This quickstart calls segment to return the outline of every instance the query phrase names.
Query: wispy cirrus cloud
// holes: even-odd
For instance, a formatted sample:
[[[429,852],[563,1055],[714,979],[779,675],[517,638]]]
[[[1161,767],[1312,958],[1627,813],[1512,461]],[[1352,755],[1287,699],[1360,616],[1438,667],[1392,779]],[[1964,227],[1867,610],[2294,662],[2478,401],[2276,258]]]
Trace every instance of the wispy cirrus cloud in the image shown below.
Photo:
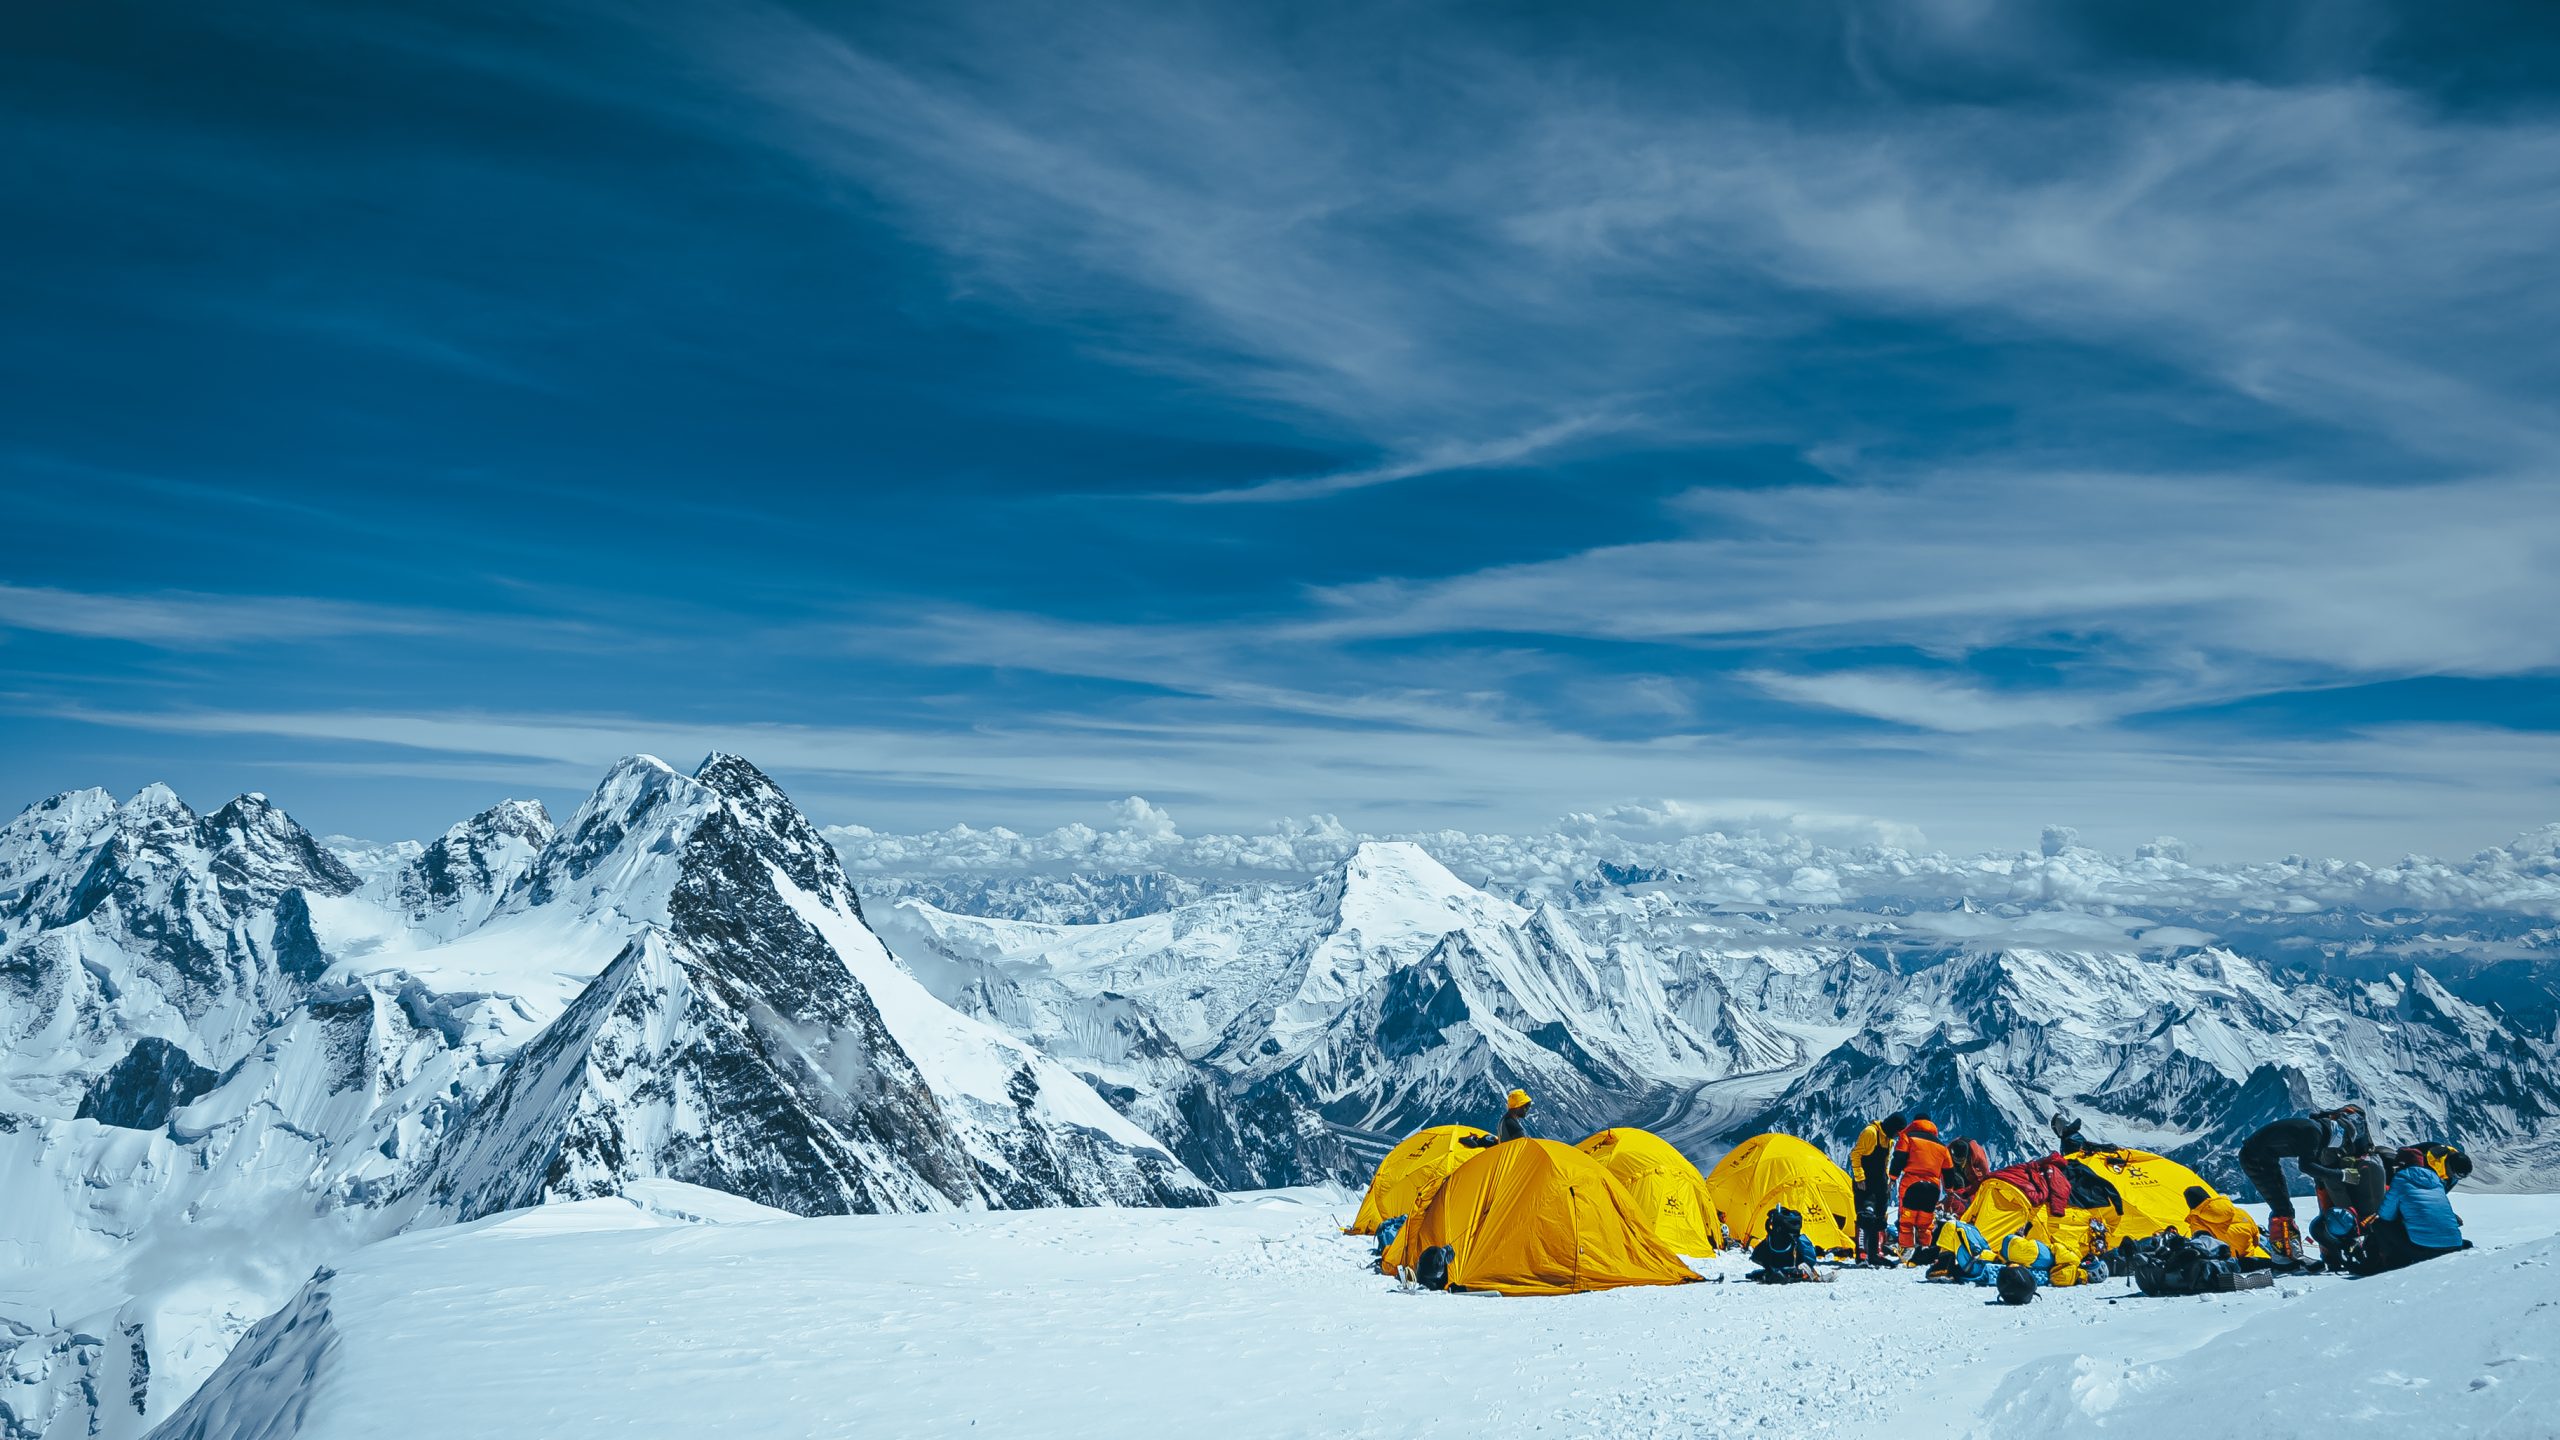
[[[2162,697],[2008,694],[1938,676],[1890,671],[1854,670],[1804,674],[1752,669],[1740,673],[1740,678],[1782,698],[1801,704],[1843,711],[1935,731],[1961,733],[2054,726],[2086,725],[2154,707]]]
[[[1419,477],[1515,465],[1535,459],[1577,439],[1633,426],[1625,418],[1578,416],[1551,423],[1518,435],[1476,443],[1441,443],[1411,457],[1380,465],[1318,476],[1272,480],[1228,489],[1194,492],[1173,492],[1160,497],[1189,503],[1274,503],[1323,497]]]
[[[1234,16],[1170,21],[1106,7],[1069,33],[969,27],[971,66],[923,65],[800,20],[767,16],[728,35],[736,84],[780,111],[774,135],[827,173],[887,197],[977,285],[996,285],[1065,319],[1109,316],[1103,353],[1312,412],[1392,457],[1377,465],[1209,491],[1214,500],[1316,500],[1453,467],[1632,405],[1713,429],[1783,436],[1804,419],[1770,412],[1751,385],[1835,317],[1885,312],[1993,324],[2011,337],[2135,351],[2238,403],[2386,441],[2436,461],[2499,467],[2554,456],[2560,425],[2543,399],[2559,374],[2530,339],[2560,317],[2543,230],[2560,185],[2560,127],[2533,117],[2449,115],[2391,87],[2345,77],[2287,86],[2194,79],[2133,79],[2009,106],[1904,105],[1881,127],[1870,112],[1775,114],[1671,85],[1621,84],[1444,33],[1433,36],[1434,82],[1401,95],[1347,61],[1377,37],[1359,25],[1311,26],[1282,42]],[[1954,27],[1977,60],[2034,67],[2035,27],[2003,24],[2007,58],[1982,50],[1982,27]],[[1613,426],[1641,445],[1671,420]],[[2088,399],[2053,393],[2035,402],[2067,411]]]
[[[244,596],[178,592],[119,594],[0,584],[0,628],[92,639],[109,639],[177,649],[265,642],[289,643],[350,636],[417,636],[453,633],[463,623],[455,617],[434,612],[307,597]]]
[[[534,613],[523,607],[501,612],[380,604],[313,596],[215,593],[192,591],[110,592],[0,583],[0,632],[17,631],[87,640],[122,641],[167,651],[209,651],[250,646],[305,647],[333,641],[366,639],[469,640],[493,650],[542,652],[591,646],[609,637],[624,645],[642,643],[625,637],[608,621],[558,613]],[[589,596],[546,596],[559,611],[576,604],[599,610],[610,608]]]
[[[1687,502],[1698,533],[1691,538],[1601,549],[1422,584],[1390,582],[1325,591],[1328,616],[1307,623],[1311,639],[1503,631],[1689,643],[1781,638],[1800,644],[1898,644],[1954,653],[2045,637],[2086,649],[2090,635],[2108,636],[2161,676],[2213,674],[2217,691],[2236,678],[2195,658],[2255,667],[2257,684],[2292,684],[2316,675],[2522,675],[2560,668],[2560,637],[2538,619],[2560,600],[2560,508],[2542,476],[2352,489],[2257,476],[2014,474],[1926,476],[1903,484],[1692,493]]]

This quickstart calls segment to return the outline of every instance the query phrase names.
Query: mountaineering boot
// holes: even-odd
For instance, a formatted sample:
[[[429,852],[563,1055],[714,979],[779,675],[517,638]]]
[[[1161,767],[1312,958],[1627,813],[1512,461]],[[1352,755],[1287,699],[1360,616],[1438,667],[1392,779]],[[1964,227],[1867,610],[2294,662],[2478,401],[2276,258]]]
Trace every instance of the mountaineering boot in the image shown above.
[[[2287,1216],[2276,1216],[2271,1219],[2264,1241],[2268,1253],[2280,1264],[2298,1267],[2302,1262],[2299,1233],[2294,1218]]]

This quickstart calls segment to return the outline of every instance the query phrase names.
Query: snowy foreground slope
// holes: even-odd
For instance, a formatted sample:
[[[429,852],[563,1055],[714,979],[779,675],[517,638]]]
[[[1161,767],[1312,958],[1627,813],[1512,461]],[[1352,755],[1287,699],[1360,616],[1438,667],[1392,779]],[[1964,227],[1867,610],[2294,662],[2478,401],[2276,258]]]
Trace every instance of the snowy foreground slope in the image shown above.
[[[2086,1430],[2154,1435],[2456,1434],[2521,1440],[2552,1435],[2560,1376],[2560,1200],[2494,1195],[2464,1200],[2483,1250],[2377,1280],[2307,1279],[2250,1295],[2143,1301],[2123,1282],[2047,1294],[2022,1310],[1986,1305],[1982,1289],[1923,1285],[1904,1272],[1846,1272],[1835,1285],[1773,1289],[1732,1282],[1528,1301],[1406,1292],[1361,1266],[1368,1243],[1334,1230],[1349,1203],[1333,1191],[1244,1196],[1214,1210],[1088,1210],[797,1219],[683,1185],[643,1181],[627,1199],[594,1199],[399,1238],[354,1254],[252,1333],[206,1388],[155,1433],[169,1440],[305,1435],[347,1440],[435,1433],[482,1437],[774,1435],[810,1436],[1469,1435],[1977,1434],[2004,1440]],[[1709,1275],[1732,1277],[1739,1261],[1702,1261]]]

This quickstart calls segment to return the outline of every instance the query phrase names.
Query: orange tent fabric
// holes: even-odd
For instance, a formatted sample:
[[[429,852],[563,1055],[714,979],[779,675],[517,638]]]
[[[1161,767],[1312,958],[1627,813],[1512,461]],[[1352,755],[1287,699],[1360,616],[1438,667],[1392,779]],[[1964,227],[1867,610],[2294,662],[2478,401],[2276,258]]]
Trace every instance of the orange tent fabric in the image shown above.
[[[1417,1263],[1425,1249],[1445,1245],[1453,1249],[1448,1281],[1452,1289],[1487,1290],[1509,1295],[1549,1295],[1641,1285],[1677,1284],[1701,1279],[1650,1229],[1637,1203],[1603,1166],[1578,1150],[1554,1141],[1521,1138],[1484,1151],[1451,1174],[1431,1203],[1401,1230],[1379,1264],[1387,1274]]]
[[[1460,1145],[1462,1139],[1487,1136],[1487,1132],[1467,1124],[1430,1127],[1405,1138],[1380,1162],[1357,1215],[1346,1233],[1374,1235],[1393,1217],[1418,1214],[1436,1194],[1448,1175],[1481,1152]]]

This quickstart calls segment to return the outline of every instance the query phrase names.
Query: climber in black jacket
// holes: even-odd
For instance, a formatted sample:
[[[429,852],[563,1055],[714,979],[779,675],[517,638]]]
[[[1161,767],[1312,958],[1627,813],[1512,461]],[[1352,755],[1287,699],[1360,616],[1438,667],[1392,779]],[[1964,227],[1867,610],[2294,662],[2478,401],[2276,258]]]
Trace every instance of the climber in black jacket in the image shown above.
[[[2361,1107],[2353,1104],[2272,1122],[2250,1135],[2239,1150],[2239,1167],[2269,1207],[2270,1221],[2265,1244],[2280,1261],[2300,1258],[2299,1231],[2283,1161],[2290,1158],[2305,1176],[2320,1182],[2343,1182],[2342,1163],[2346,1158],[2371,1153],[2372,1145]]]

